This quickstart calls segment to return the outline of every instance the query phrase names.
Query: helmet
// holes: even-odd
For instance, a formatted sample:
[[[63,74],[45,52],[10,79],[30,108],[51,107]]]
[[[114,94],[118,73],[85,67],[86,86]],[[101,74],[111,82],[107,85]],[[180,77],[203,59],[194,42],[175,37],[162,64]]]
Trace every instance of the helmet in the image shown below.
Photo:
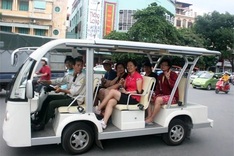
[[[40,59],[44,61],[47,63],[48,63],[48,58],[44,57]]]

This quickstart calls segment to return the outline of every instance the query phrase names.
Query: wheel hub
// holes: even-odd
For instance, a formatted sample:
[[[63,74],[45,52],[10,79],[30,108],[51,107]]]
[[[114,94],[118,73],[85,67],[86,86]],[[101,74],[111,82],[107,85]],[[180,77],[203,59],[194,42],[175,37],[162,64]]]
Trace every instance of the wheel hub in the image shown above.
[[[77,149],[85,147],[88,141],[87,135],[86,133],[81,131],[77,131],[76,133],[75,131],[71,137],[71,146],[75,149]]]
[[[172,140],[176,142],[180,141],[183,137],[184,133],[184,130],[182,126],[178,125],[176,126],[175,126],[171,129],[170,136]]]

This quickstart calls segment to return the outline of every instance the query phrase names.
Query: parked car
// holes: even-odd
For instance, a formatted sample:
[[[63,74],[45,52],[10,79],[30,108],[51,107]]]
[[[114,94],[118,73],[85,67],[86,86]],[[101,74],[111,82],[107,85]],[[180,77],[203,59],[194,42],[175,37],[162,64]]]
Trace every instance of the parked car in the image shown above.
[[[190,76],[190,84],[192,84],[193,80],[201,75],[201,74],[209,72],[207,71],[198,71],[194,73]]]
[[[220,73],[207,72],[203,73],[198,77],[193,80],[192,84],[193,88],[201,88],[209,90],[214,89],[215,89],[216,84],[218,80],[222,75],[221,73]]]

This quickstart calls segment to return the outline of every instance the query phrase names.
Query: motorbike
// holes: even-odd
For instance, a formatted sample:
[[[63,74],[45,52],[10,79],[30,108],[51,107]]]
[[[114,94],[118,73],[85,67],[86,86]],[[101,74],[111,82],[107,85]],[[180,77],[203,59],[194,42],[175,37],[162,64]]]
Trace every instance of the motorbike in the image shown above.
[[[217,94],[221,91],[226,93],[227,95],[230,89],[230,84],[227,82],[228,83],[224,83],[222,79],[218,79],[220,80],[216,83],[215,93]]]

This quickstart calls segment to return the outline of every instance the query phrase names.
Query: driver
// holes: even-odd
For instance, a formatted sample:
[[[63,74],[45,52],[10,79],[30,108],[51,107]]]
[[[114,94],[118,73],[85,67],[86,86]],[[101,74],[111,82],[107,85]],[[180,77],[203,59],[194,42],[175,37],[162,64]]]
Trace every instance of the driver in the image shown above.
[[[223,86],[227,84],[228,84],[229,78],[229,74],[226,70],[225,72],[221,78],[223,82]]]
[[[54,79],[56,80],[40,80],[39,82],[46,84],[58,85],[67,84],[67,89],[61,89],[60,87],[56,86],[55,88],[55,92],[58,93],[65,93],[64,95],[58,94],[60,95],[48,95],[48,96],[45,100],[42,105],[42,109],[38,112],[38,119],[34,120],[32,124],[32,129],[36,131],[44,129],[45,124],[54,116],[54,112],[55,108],[57,108],[61,106],[68,106],[73,100],[75,98],[79,95],[81,96],[77,98],[77,102],[79,106],[81,104],[84,102],[85,86],[85,76],[82,72],[83,66],[84,65],[83,60],[79,58],[75,58],[73,64],[74,73],[73,75],[69,74],[64,76],[65,77]]]

